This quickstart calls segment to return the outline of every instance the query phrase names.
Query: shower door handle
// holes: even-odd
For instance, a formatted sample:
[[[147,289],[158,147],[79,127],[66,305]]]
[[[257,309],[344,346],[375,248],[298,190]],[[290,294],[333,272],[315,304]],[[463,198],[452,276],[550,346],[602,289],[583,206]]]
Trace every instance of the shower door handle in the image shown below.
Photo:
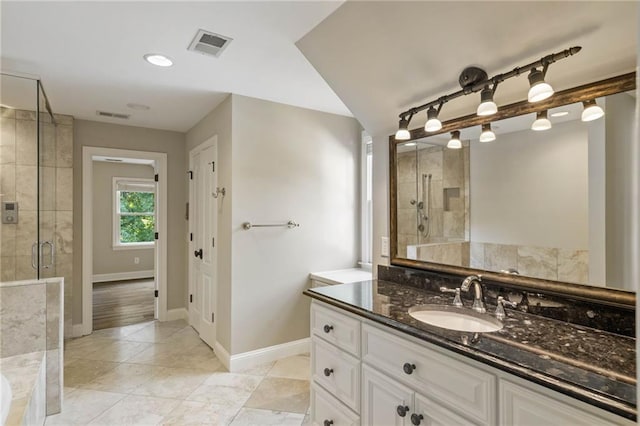
[[[35,241],[32,245],[32,251],[31,249],[32,255],[31,264],[33,269],[37,270],[38,268],[38,250],[39,244]]]
[[[43,262],[42,267],[46,269],[52,268],[54,266],[55,260],[55,248],[54,244],[50,241],[45,241],[40,244],[40,257],[42,264]],[[50,263],[46,264],[44,264],[44,248],[47,244],[48,245],[50,249],[49,255]]]

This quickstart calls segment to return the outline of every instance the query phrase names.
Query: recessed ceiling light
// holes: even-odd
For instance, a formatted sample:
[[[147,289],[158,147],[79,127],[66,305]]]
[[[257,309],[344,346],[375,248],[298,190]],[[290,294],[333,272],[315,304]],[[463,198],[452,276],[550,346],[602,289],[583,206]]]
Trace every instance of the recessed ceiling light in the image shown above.
[[[162,67],[169,67],[173,65],[173,61],[168,57],[164,55],[155,53],[153,54],[148,54],[144,55],[144,59],[148,62],[154,65]]]
[[[567,111],[557,111],[559,112],[555,112],[549,115],[552,117],[560,117],[568,115],[570,113]]]
[[[150,107],[146,105],[142,104],[132,103],[128,103],[127,106],[128,107],[135,110],[145,111],[150,109]]]

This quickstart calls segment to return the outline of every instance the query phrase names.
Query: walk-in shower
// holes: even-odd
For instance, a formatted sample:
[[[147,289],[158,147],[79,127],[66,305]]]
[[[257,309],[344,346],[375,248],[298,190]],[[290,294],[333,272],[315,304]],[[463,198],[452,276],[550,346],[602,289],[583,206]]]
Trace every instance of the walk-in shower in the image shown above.
[[[57,124],[40,80],[32,78],[2,73],[0,77],[0,111],[1,119],[0,154],[0,205],[2,216],[0,238],[0,281],[37,279],[56,276],[56,229],[60,228],[57,222],[65,216],[57,213],[61,207],[57,199],[56,183],[60,178],[57,168],[63,165],[71,170],[71,164],[66,164],[56,146]]]

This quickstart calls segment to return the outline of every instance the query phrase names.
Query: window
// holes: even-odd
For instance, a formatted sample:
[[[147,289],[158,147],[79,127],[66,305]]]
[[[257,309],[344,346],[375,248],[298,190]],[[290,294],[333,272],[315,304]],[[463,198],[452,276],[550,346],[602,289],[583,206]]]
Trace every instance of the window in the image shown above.
[[[155,222],[155,182],[150,179],[142,179],[120,178],[115,177],[114,182],[114,195],[113,244],[114,248],[148,248],[154,246]]]
[[[372,151],[373,147],[372,138],[366,132],[362,132],[362,139],[361,174],[361,260],[363,268],[371,267],[373,250],[372,247],[372,229],[373,225],[372,208],[372,164],[373,160]]]

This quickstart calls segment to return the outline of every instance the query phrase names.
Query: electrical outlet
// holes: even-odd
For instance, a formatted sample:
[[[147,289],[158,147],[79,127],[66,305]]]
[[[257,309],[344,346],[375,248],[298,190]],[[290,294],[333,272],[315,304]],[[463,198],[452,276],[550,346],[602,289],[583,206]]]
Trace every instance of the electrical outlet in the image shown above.
[[[384,257],[389,257],[389,238],[387,237],[381,237],[381,256]]]
[[[140,258],[138,257],[134,257],[134,264],[139,264],[140,262]]]

